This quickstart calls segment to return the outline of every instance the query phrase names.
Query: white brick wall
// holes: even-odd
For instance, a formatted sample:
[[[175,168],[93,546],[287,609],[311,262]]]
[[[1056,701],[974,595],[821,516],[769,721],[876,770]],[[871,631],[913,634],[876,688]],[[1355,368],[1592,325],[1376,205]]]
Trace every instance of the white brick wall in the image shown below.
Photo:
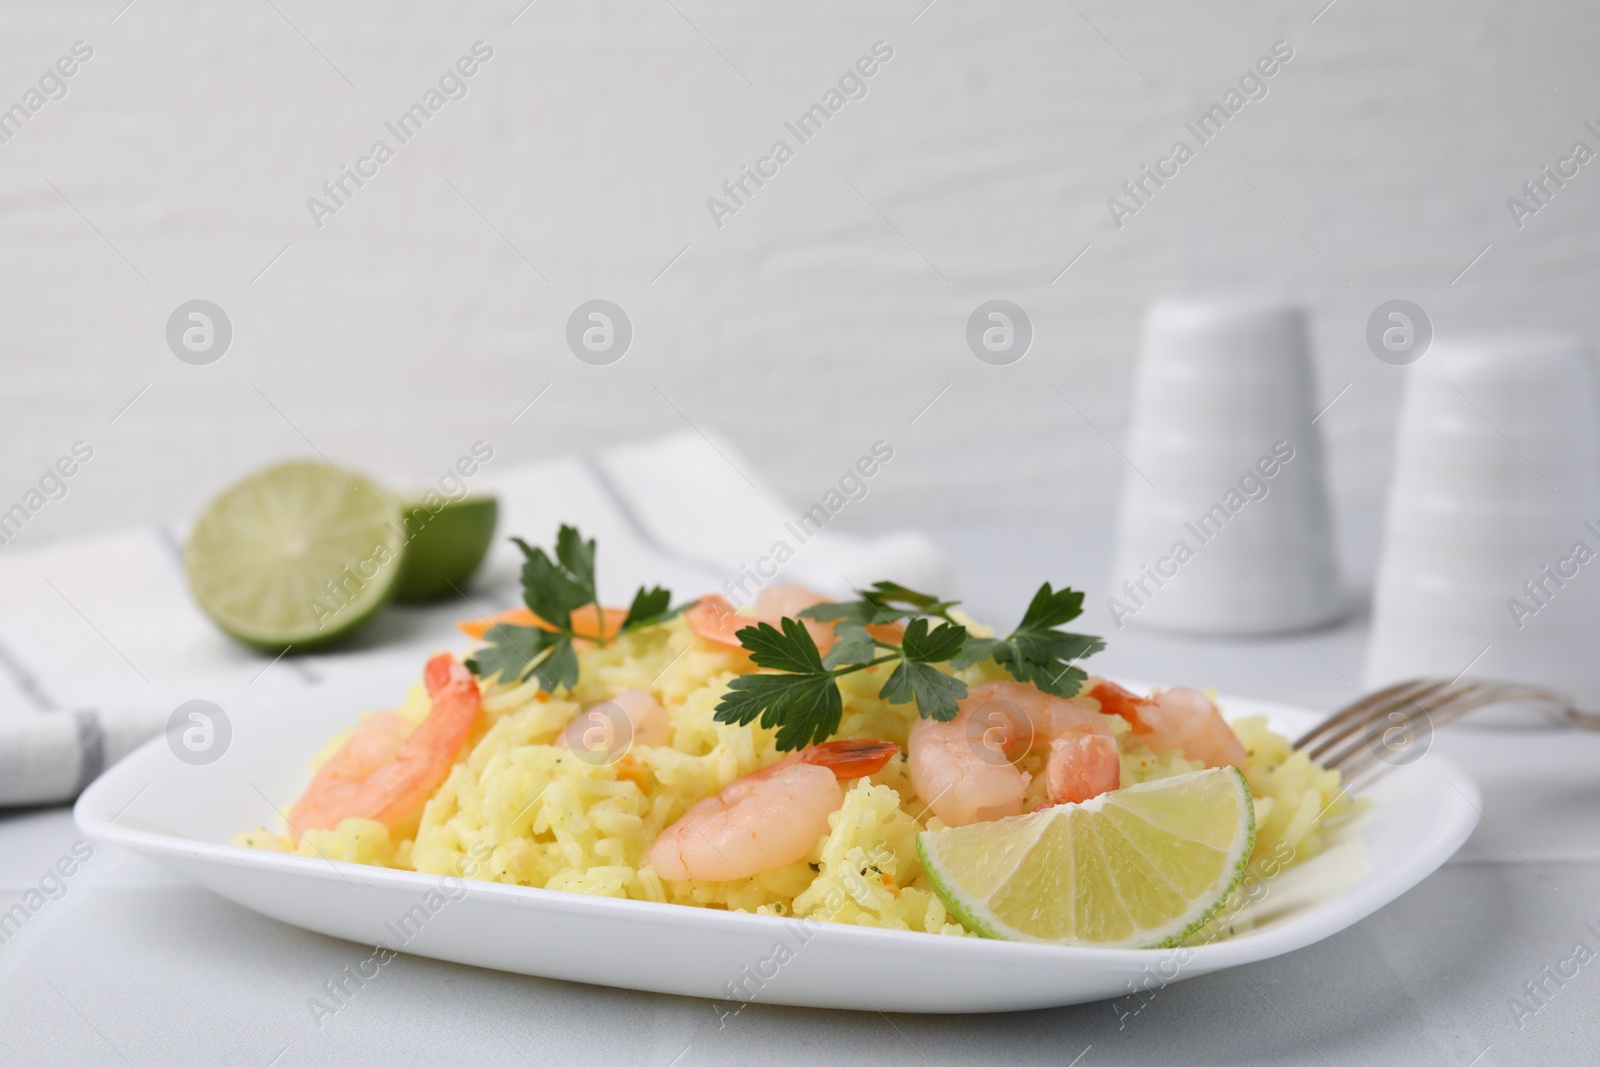
[[[1058,385],[1113,442],[1122,435],[1137,315],[1161,293],[1269,288],[1313,305],[1323,397],[1354,384],[1324,420],[1340,500],[1367,504],[1381,497],[1402,370],[1379,364],[1362,342],[1367,313],[1395,295],[1422,303],[1441,332],[1525,324],[1599,334],[1600,167],[1588,167],[1519,233],[1504,200],[1569,146],[1600,113],[1600,20],[1587,2],[1339,0],[1312,24],[1320,1],[936,4],[847,3],[758,5],[709,0],[533,3],[461,4],[138,1],[111,22],[124,0],[39,6],[12,1],[0,16],[0,107],[17,100],[76,39],[92,45],[93,57],[0,153],[0,508],[78,438],[93,442],[95,459],[23,535],[27,541],[188,510],[244,469],[314,446],[363,469],[427,478],[480,436],[511,459],[682,426],[681,416],[723,429],[793,499],[809,499],[875,437],[893,441],[897,463],[851,520],[868,524],[967,514],[1109,513],[1122,469],[1114,451],[1051,388]],[[1280,38],[1295,58],[1149,205],[1116,230],[1105,201]],[[704,202],[879,39],[895,54],[848,106],[719,231]],[[319,232],[304,203],[480,38],[495,57]],[[1012,368],[984,367],[964,349],[963,323],[977,302],[1002,295],[1029,309],[1037,329],[1033,351]],[[563,348],[564,320],[578,302],[603,295],[630,311],[637,336],[625,360],[606,369],[582,365]],[[184,366],[165,349],[164,322],[176,304],[198,296],[221,303],[235,323],[234,348],[212,367]],[[551,391],[513,427],[510,417],[547,382]],[[1094,247],[1056,284],[1050,281],[1088,243]],[[917,421],[909,420],[949,382],[955,386]]]

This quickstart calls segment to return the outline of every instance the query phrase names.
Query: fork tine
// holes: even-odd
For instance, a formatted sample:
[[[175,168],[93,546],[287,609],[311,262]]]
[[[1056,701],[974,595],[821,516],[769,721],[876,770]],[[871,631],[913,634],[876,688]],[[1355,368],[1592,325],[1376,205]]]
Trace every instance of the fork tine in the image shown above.
[[[1570,720],[1575,714],[1570,697],[1542,687],[1484,680],[1463,684],[1445,683],[1428,686],[1417,696],[1400,703],[1405,712],[1383,731],[1408,729],[1420,720],[1425,720],[1428,734],[1476,709],[1492,704],[1516,700],[1533,700],[1548,703],[1565,710]],[[1319,760],[1315,752],[1308,754],[1324,767],[1339,770],[1347,781],[1366,772],[1379,762],[1388,762],[1370,737],[1372,726],[1398,711],[1391,700],[1390,705],[1374,706],[1361,722],[1341,731],[1342,738],[1361,734],[1335,752]],[[1317,751],[1325,753],[1332,743],[1324,741]]]
[[[1447,714],[1455,702],[1476,700],[1486,695],[1484,683],[1472,682],[1457,688],[1446,682],[1429,688],[1419,697],[1379,709],[1345,731],[1339,746],[1331,751],[1332,746],[1324,746],[1322,755],[1307,753],[1324,767],[1347,773],[1366,754],[1377,760],[1384,759],[1378,748],[1391,752],[1385,740],[1391,730],[1400,730],[1414,737],[1418,729],[1431,733],[1443,718],[1446,722],[1458,716]],[[1380,725],[1381,733],[1374,738],[1374,729]],[[1420,721],[1425,725],[1415,726]]]
[[[1293,746],[1298,749],[1306,748],[1325,735],[1335,732],[1352,720],[1365,717],[1374,706],[1391,702],[1403,693],[1431,684],[1425,679],[1412,679],[1395,684],[1371,694],[1331,714],[1296,740]]]
[[[1411,732],[1414,723],[1426,717],[1430,723],[1432,710],[1456,695],[1445,682],[1436,682],[1415,691],[1415,696],[1407,696],[1374,708],[1358,720],[1348,723],[1336,740],[1323,743],[1315,752],[1307,752],[1315,761],[1328,768],[1344,768],[1353,757],[1371,748],[1374,742],[1374,730],[1380,730],[1385,734],[1392,730]]]
[[[1331,716],[1296,740],[1294,748],[1308,750],[1313,760],[1353,732],[1360,729],[1372,718],[1385,716],[1391,710],[1428,695],[1450,683],[1426,679],[1414,679],[1390,686],[1356,702]]]
[[[1479,708],[1508,700],[1523,699],[1543,699],[1550,695],[1549,691],[1487,683],[1478,683],[1447,697],[1431,707],[1415,709],[1414,713],[1397,726],[1408,726],[1421,718],[1427,718],[1426,730],[1430,735],[1445,725]],[[1368,744],[1365,748],[1346,753],[1339,768],[1342,775],[1353,778],[1362,774],[1380,761],[1386,762],[1376,746]]]

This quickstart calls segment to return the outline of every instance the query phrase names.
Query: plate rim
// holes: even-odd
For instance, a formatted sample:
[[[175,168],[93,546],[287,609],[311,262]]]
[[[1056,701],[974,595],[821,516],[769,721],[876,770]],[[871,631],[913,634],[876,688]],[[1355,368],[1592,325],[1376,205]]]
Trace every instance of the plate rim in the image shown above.
[[[1349,928],[1403,895],[1445,864],[1460,849],[1482,818],[1482,797],[1478,785],[1460,766],[1440,753],[1427,754],[1432,773],[1454,787],[1464,803],[1453,807],[1439,828],[1406,866],[1379,873],[1360,893],[1344,892],[1281,926],[1191,947],[1183,968],[1192,976],[1272,958],[1312,945]],[[72,818],[79,831],[95,842],[124,847],[150,858],[166,857],[331,882],[356,878],[391,889],[427,891],[447,876],[251,849],[236,844],[183,837],[174,832],[117,825],[108,798],[156,759],[166,737],[157,734],[101,774],[75,801]],[[1127,970],[1185,948],[1113,948],[1047,945],[820,922],[802,927],[824,941],[930,949],[962,958],[972,952],[991,962],[1007,960],[1094,970]],[[616,898],[462,878],[469,894],[486,901],[529,906],[596,919],[612,918],[714,929],[780,932],[800,928],[806,919]],[[1283,702],[1221,696],[1218,700],[1235,713],[1270,715],[1278,712],[1322,718],[1326,714]],[[332,700],[343,690],[371,693],[379,681],[377,672],[319,684],[315,696]],[[232,716],[265,714],[270,707],[311,694],[269,694],[236,708]],[[353,715],[368,701],[350,700]]]

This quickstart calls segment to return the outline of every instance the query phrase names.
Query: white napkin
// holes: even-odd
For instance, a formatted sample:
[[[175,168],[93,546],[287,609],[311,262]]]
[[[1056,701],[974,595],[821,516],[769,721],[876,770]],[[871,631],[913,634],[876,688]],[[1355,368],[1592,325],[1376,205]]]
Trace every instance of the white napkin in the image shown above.
[[[798,525],[806,541],[789,532],[802,513],[756,482],[752,469],[724,440],[697,432],[687,432],[586,457],[501,466],[490,460],[471,481],[471,489],[497,493],[501,508],[495,548],[463,602],[416,608],[394,606],[341,650],[272,660],[223,636],[196,608],[185,585],[179,528],[145,528],[59,542],[33,549],[0,549],[0,806],[56,802],[71,799],[107,766],[165,727],[177,706],[197,697],[227,706],[311,686],[392,661],[398,678],[418,667],[429,652],[463,645],[452,621],[520,604],[520,552],[505,539],[515,533],[533,544],[550,544],[559,523],[572,523],[598,542],[598,573],[602,600],[623,603],[640,583],[666,584],[677,602],[708,591],[722,591],[737,603],[751,599],[762,584],[798,580],[834,596],[881,577],[936,591],[948,588],[948,564],[928,539],[908,532],[869,540]],[[772,550],[781,539],[793,556],[777,566]]]

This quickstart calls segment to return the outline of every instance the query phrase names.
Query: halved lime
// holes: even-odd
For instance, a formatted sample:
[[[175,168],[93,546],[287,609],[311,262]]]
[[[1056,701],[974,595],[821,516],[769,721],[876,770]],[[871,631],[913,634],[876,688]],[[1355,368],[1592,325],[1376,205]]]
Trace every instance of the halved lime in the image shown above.
[[[1111,792],[1079,804],[1060,805],[1000,820],[919,833],[917,847],[926,873],[946,908],[971,932],[990,938],[1101,948],[1161,947],[1178,943],[1208,922],[1241,879],[1254,844],[1255,826],[1250,790],[1239,771],[1232,767],[1188,773]]]
[[[316,648],[348,635],[372,618],[390,596],[400,576],[403,539],[399,506],[389,494],[366,478],[320,462],[298,461],[272,466],[229,487],[204,509],[190,535],[184,558],[190,586],[201,607],[221,629],[243,642],[267,650]]]
[[[395,599],[408,602],[433,600],[454,595],[466,585],[485,558],[493,538],[498,513],[497,500],[489,495],[452,501],[442,500],[435,510],[425,502],[405,507],[403,519],[409,539]]]

